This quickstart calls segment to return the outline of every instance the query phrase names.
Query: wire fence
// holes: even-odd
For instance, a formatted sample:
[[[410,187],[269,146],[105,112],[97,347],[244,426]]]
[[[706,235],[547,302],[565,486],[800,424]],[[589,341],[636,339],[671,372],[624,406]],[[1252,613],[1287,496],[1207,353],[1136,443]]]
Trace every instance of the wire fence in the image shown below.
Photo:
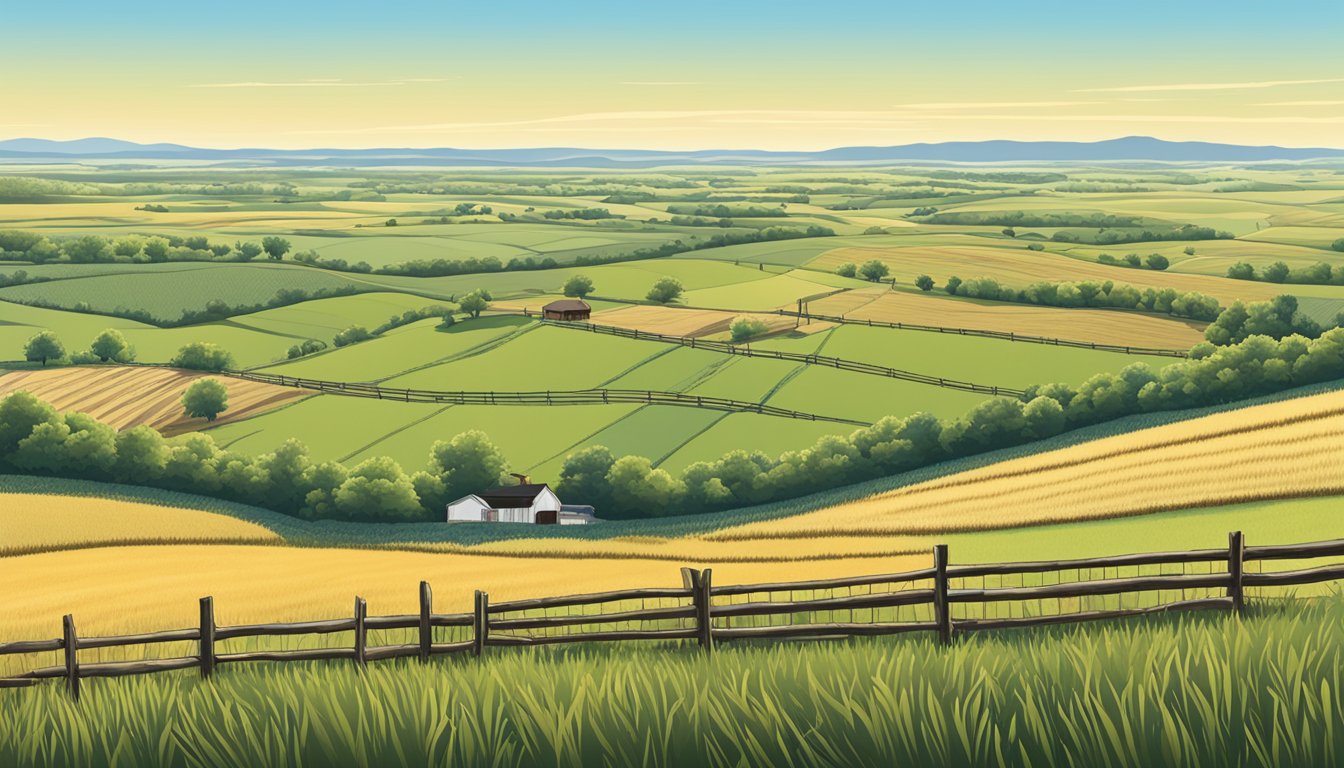
[[[492,602],[486,591],[476,591],[471,612],[435,614],[430,584],[421,582],[416,614],[369,616],[366,601],[356,596],[351,617],[301,622],[223,626],[216,624],[213,597],[201,598],[198,626],[153,633],[91,637],[78,635],[73,615],[64,616],[60,638],[0,643],[0,657],[47,653],[56,663],[0,679],[0,689],[25,687],[60,679],[78,700],[82,680],[194,669],[208,679],[218,667],[237,663],[336,660],[363,664],[400,657],[425,662],[443,654],[482,655],[487,648],[619,641],[694,642],[709,653],[719,642],[931,633],[946,644],[962,633],[1208,609],[1242,611],[1250,593],[1261,599],[1297,597],[1291,588],[1344,579],[1344,539],[1301,544],[1249,547],[1236,531],[1225,548],[1052,561],[951,565],[946,545],[935,546],[931,567],[906,572],[805,581],[714,586],[711,569],[683,568],[680,586]],[[116,658],[131,647],[140,648],[140,659]]]

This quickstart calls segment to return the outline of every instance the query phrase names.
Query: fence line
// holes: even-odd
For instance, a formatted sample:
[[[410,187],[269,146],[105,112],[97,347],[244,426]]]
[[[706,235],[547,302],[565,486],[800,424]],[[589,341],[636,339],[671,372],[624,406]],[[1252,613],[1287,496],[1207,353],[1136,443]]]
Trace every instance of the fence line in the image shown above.
[[[808,322],[819,321],[872,327],[931,332],[946,334],[987,338],[1016,342],[1020,342],[1122,353],[1126,354],[1184,358],[1189,357],[1186,350],[1116,345],[1092,342],[1085,342],[989,330],[948,327],[867,319],[851,319],[840,316],[812,313],[809,308],[801,311],[777,309],[771,312],[779,315],[798,318]]]
[[[762,349],[719,341],[663,334],[579,321],[564,321],[539,318],[543,324],[633,339],[670,343],[694,349],[701,349],[737,356],[784,360],[897,379],[945,388],[984,394],[1022,397],[1025,393],[1020,389],[980,384],[917,373],[911,371],[821,355]],[[525,308],[522,313],[529,318],[534,316]]]
[[[732,412],[745,412],[803,420],[870,426],[870,422],[798,411],[754,402],[676,392],[620,389],[552,390],[528,392],[456,391],[397,388],[368,383],[321,380],[244,370],[223,370],[219,374],[241,379],[314,390],[329,394],[397,401],[470,405],[548,405],[613,404],[626,403],[691,407]]]
[[[430,584],[420,582],[418,614],[369,616],[365,600],[356,596],[352,618],[303,622],[218,626],[212,597],[201,597],[198,627],[122,636],[79,637],[73,615],[64,615],[60,639],[0,643],[0,655],[61,651],[63,663],[0,679],[0,688],[28,687],[46,680],[63,679],[71,696],[78,701],[82,680],[198,668],[201,678],[210,678],[219,665],[261,661],[347,660],[362,666],[372,661],[469,653],[480,657],[487,648],[608,641],[693,640],[706,652],[727,640],[871,636],[915,632],[932,632],[940,644],[950,644],[958,633],[1070,623],[1172,612],[1217,609],[1239,612],[1244,609],[1246,588],[1291,586],[1344,579],[1344,562],[1266,573],[1245,573],[1246,563],[1344,556],[1344,539],[1282,546],[1247,547],[1241,532],[1232,532],[1227,548],[1052,561],[951,565],[946,544],[933,548],[933,567],[905,572],[808,581],[713,586],[711,569],[682,568],[682,587],[627,590],[490,603],[488,593],[477,590],[471,613],[435,614]],[[1052,615],[992,616],[955,616],[958,606],[1158,592],[1156,603],[1140,607],[1084,608]],[[231,639],[322,634],[353,632],[353,642],[346,647],[220,653],[217,644]],[[132,661],[82,663],[78,651],[170,642],[195,642],[198,650],[194,655]],[[1077,573],[1076,581],[1033,586],[972,588],[954,583],[993,576],[1060,573]],[[1120,568],[1208,563],[1208,573],[1119,576]],[[415,630],[415,642],[369,646],[370,630]],[[470,627],[470,638],[436,643],[435,629]],[[932,610],[921,619],[879,614],[879,610],[906,607]],[[814,592],[860,587],[868,593],[817,597]],[[1188,598],[1187,590],[1215,590],[1218,595]],[[1179,592],[1179,599],[1162,602],[1162,592]],[[848,621],[835,621],[835,611],[849,612]],[[868,611],[870,621],[857,621],[856,612]],[[1081,576],[1100,569],[1100,579]],[[638,600],[637,610],[620,605]],[[752,623],[761,618],[785,623]],[[876,586],[896,587],[887,591],[872,591]]]

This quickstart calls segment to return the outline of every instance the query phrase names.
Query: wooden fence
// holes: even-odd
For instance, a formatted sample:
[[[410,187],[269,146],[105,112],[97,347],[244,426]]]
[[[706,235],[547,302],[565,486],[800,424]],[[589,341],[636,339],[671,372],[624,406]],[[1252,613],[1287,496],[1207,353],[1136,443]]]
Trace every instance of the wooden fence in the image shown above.
[[[914,382],[933,386],[996,396],[1023,397],[1023,390],[958,380],[918,373],[901,369],[815,354],[787,352],[758,348],[726,342],[663,334],[578,321],[543,320],[545,324],[626,338],[676,344],[690,348],[706,350],[731,355],[789,361]],[[523,309],[523,315],[533,317],[529,310]]]
[[[220,665],[262,661],[348,660],[362,666],[377,659],[414,658],[422,662],[447,654],[483,655],[485,648],[610,641],[694,641],[708,653],[718,642],[742,639],[821,638],[928,632],[946,645],[960,633],[1204,609],[1243,610],[1248,589],[1288,587],[1344,579],[1344,561],[1270,572],[1248,572],[1246,565],[1278,561],[1307,561],[1344,556],[1344,539],[1282,546],[1246,546],[1241,532],[1233,532],[1226,548],[1053,561],[951,565],[946,545],[934,547],[932,567],[909,572],[807,581],[714,586],[711,570],[682,569],[681,587],[637,589],[491,603],[487,592],[477,591],[471,613],[434,614],[430,584],[420,583],[418,614],[369,616],[365,600],[356,597],[351,618],[304,622],[218,626],[212,597],[201,598],[198,627],[126,636],[80,637],[72,615],[64,616],[61,638],[0,644],[0,655],[60,651],[63,663],[0,679],[2,688],[26,687],[48,680],[64,680],[70,694],[78,700],[82,680],[191,669],[208,679]],[[221,652],[219,644],[238,638],[320,635],[353,632],[353,641],[342,647]],[[168,658],[84,663],[78,651],[175,642],[192,644],[196,653]],[[987,606],[1052,602],[1058,606],[1074,598],[1074,610],[1040,611],[1019,610],[1009,616],[990,616]],[[985,579],[1055,575],[1055,584],[987,587]],[[1087,599],[1115,599],[1157,593],[1147,604],[1101,608],[1085,604]],[[370,631],[404,630],[411,642],[370,646]],[[442,628],[457,628],[458,638],[441,643]],[[1181,569],[1180,573],[1141,573],[1144,568]],[[919,609],[923,615],[901,617],[900,609]],[[1205,572],[1185,572],[1202,564]],[[1160,599],[1173,591],[1179,599]],[[1190,598],[1190,591],[1210,593]],[[979,588],[965,584],[980,579]]]
[[[773,314],[796,318],[809,322],[818,321],[865,326],[987,338],[1016,342],[1020,342],[1140,355],[1180,358],[1188,358],[1189,352],[1177,349],[1130,346],[1068,340],[990,330],[946,327],[919,324],[848,318],[841,316],[813,313],[805,307],[799,311],[778,309]]]
[[[773,406],[761,403],[677,392],[619,389],[554,390],[522,392],[428,390],[391,387],[370,383],[321,380],[244,370],[226,370],[218,373],[231,377],[285,386],[304,388],[330,394],[407,402],[415,402],[472,405],[546,405],[617,404],[623,403],[691,407],[731,412],[753,413],[802,420],[869,426],[871,422],[816,414]]]

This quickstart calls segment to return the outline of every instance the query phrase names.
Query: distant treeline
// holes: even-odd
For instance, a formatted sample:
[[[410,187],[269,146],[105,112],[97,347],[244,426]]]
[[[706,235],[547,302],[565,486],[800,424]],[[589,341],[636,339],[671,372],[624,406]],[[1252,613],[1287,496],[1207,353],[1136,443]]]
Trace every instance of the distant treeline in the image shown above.
[[[1216,318],[1220,310],[1219,302],[1215,298],[1196,292],[1180,293],[1170,287],[1159,290],[1147,288],[1140,291],[1137,287],[1107,281],[1057,282],[1039,281],[1020,290],[1002,285],[995,278],[981,277],[964,280],[952,275],[944,286],[944,291],[951,295],[973,298],[1061,307],[1115,308],[1165,313],[1177,317],[1208,321]]]
[[[1259,270],[1253,265],[1245,262],[1239,262],[1228,268],[1226,276],[1234,279],[1278,283],[1328,285],[1344,285],[1344,265],[1335,266],[1325,262],[1318,262],[1308,267],[1290,268],[1285,262],[1277,261]],[[1336,242],[1337,250],[1344,251],[1344,239]]]

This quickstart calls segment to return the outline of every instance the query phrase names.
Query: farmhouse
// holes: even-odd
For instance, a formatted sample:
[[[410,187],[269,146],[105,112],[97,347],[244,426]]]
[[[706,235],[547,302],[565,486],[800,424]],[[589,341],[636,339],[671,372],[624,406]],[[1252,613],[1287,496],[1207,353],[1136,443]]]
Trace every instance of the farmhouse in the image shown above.
[[[497,487],[461,498],[447,505],[447,522],[493,522],[573,525],[596,522],[593,507],[585,505],[564,505],[548,484],[532,484],[523,482],[518,485]]]
[[[589,320],[591,308],[585,301],[578,299],[564,299],[547,303],[542,309],[544,319],[568,321]]]

